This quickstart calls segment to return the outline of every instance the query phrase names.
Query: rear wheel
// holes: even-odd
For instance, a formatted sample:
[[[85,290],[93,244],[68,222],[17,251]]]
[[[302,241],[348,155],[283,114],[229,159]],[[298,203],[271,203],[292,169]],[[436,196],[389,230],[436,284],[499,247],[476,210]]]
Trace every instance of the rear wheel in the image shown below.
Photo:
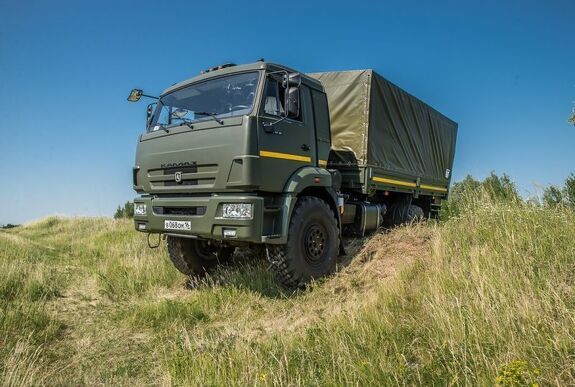
[[[421,220],[425,218],[424,210],[419,206],[411,203],[412,199],[406,196],[405,198],[393,204],[388,212],[385,217],[385,220],[388,226],[397,226],[403,224]]]
[[[216,266],[229,260],[234,253],[235,247],[219,246],[209,241],[196,239],[180,238],[168,236],[167,243],[169,256],[172,262],[177,269],[184,274],[201,276],[213,270]]]
[[[267,253],[278,282],[288,288],[303,288],[310,281],[329,274],[334,270],[339,246],[339,234],[336,219],[330,207],[321,199],[314,197],[303,197],[298,200],[291,219],[288,234],[288,241],[286,245],[268,245]]]
[[[425,217],[423,209],[419,206],[413,204],[409,206],[407,214],[407,218],[406,220],[407,222],[420,221],[424,219]]]

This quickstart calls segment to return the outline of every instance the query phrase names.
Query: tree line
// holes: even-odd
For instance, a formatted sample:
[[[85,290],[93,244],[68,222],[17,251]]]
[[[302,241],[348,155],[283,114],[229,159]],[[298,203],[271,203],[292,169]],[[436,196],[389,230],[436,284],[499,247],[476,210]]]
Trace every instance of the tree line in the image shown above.
[[[134,214],[134,206],[133,202],[128,201],[122,206],[118,206],[114,215],[114,219],[118,219],[133,218]]]
[[[493,171],[489,176],[483,180],[478,180],[468,174],[462,181],[452,184],[449,194],[449,199],[442,204],[441,214],[442,220],[459,214],[462,203],[466,201],[475,192],[482,191],[491,199],[498,201],[525,201],[533,205],[540,205],[548,207],[556,207],[561,206],[575,210],[575,174],[571,173],[564,181],[562,185],[549,185],[543,189],[542,195],[529,197],[525,200],[521,197],[515,184],[507,174],[498,175]]]
[[[14,228],[20,226],[16,224],[7,223],[9,224],[1,225],[0,224],[0,229],[9,229]]]

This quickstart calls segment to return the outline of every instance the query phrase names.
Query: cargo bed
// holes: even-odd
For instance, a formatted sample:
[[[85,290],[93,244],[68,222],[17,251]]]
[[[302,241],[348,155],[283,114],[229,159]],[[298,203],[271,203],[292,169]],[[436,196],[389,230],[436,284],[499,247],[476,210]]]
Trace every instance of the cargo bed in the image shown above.
[[[331,123],[332,148],[328,162],[328,168],[337,168],[342,174],[344,188],[368,194],[376,190],[386,190],[443,197],[447,196],[454,156],[457,131],[457,124],[431,107],[387,80],[372,70],[358,70],[355,71],[330,72],[307,74],[321,81],[327,95]]]

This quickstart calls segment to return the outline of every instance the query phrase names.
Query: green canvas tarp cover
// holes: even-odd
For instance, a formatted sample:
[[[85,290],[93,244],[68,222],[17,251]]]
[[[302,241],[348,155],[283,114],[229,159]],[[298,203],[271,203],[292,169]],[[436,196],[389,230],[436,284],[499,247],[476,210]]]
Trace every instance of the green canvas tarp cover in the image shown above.
[[[308,75],[319,80],[322,84],[327,95],[330,115],[333,154],[342,162],[382,168],[397,176],[402,176],[448,184],[454,156],[457,128],[457,124],[410,94],[390,82],[372,70],[313,73]]]

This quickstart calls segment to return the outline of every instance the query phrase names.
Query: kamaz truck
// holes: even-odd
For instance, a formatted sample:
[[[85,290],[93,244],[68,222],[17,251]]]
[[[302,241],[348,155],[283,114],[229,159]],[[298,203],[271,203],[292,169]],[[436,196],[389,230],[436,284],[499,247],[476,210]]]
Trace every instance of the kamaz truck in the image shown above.
[[[163,234],[167,240],[168,254],[177,269],[186,275],[201,276],[231,258],[236,247],[244,246],[265,252],[279,283],[290,288],[299,288],[334,271],[339,255],[344,254],[343,238],[361,237],[383,226],[388,227],[422,218],[436,218],[442,202],[448,195],[457,131],[457,124],[371,70],[303,74],[283,65],[260,61],[244,65],[225,64],[203,71],[200,75],[175,84],[155,98],[136,88],[130,93],[129,102],[148,96],[156,100],[147,107],[146,131],[139,138],[133,175],[133,187],[140,196],[134,200],[135,230],[149,234]]]

